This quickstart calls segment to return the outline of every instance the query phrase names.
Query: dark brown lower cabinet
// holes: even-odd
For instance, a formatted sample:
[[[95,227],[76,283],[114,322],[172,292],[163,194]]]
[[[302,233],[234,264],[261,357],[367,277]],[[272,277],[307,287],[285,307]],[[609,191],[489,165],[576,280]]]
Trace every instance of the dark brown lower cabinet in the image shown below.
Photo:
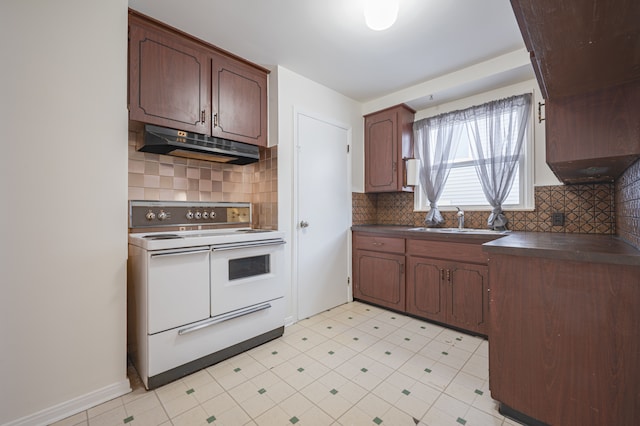
[[[564,426],[581,425],[640,425],[640,266],[583,262],[548,258],[491,254],[489,269],[491,280],[489,350],[491,396],[510,408],[546,424]]]
[[[405,307],[405,280],[404,276],[405,264],[405,256],[396,254],[361,250],[356,250],[354,258],[354,298],[397,310],[404,311]]]
[[[422,317],[481,334],[488,334],[488,275],[486,266],[470,264],[459,262],[448,262],[429,258],[408,256],[407,265],[407,294],[406,298],[407,312]]]

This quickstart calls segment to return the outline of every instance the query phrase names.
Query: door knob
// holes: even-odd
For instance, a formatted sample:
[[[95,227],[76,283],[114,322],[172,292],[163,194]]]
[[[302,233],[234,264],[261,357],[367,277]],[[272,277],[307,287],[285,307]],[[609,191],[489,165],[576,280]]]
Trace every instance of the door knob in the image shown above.
[[[309,225],[309,223],[305,221],[301,221],[299,225],[301,229],[302,228],[307,228]]]

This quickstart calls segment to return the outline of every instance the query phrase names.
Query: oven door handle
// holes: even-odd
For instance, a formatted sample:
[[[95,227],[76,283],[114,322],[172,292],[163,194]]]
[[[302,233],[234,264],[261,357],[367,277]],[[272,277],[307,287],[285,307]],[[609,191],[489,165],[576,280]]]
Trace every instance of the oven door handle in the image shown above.
[[[187,255],[203,253],[208,253],[210,249],[202,249],[198,250],[184,251],[179,251],[160,253],[155,253],[151,254],[152,259],[153,258],[158,257],[165,257],[174,256]]]
[[[201,329],[205,328],[230,320],[240,317],[271,308],[272,304],[268,303],[262,304],[251,307],[238,310],[212,318],[191,326],[183,328],[178,331],[178,335],[183,335],[191,333]]]
[[[212,252],[221,251],[232,250],[259,247],[272,246],[285,244],[285,239],[273,239],[271,240],[258,241],[244,242],[232,243],[216,245],[211,248]]]

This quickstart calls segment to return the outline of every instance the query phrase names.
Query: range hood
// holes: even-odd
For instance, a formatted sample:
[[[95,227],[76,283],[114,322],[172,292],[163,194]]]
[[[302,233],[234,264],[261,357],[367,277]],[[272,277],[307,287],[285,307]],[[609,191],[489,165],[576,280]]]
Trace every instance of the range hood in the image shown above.
[[[137,149],[141,151],[176,156],[223,163],[243,165],[254,163],[259,160],[259,150],[257,146],[204,135],[146,124],[145,127],[144,144]]]

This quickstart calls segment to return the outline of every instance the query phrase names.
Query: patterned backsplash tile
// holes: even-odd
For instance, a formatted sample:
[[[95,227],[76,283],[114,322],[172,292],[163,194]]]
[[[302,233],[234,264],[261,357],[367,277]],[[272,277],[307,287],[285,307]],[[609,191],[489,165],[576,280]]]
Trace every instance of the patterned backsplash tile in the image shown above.
[[[635,247],[640,249],[640,160],[635,162],[617,181],[615,187],[615,196],[616,228],[620,237]]]
[[[243,166],[203,161],[137,151],[136,146],[144,135],[143,127],[131,121],[129,131],[129,168],[128,183],[128,200],[200,201],[252,202],[253,210],[253,226],[268,229],[277,229],[277,147],[267,148],[260,148],[260,162]]]
[[[518,231],[584,233],[597,234],[615,234],[616,225],[614,203],[614,184],[591,184],[587,185],[573,185],[543,186],[535,188],[535,211],[506,211],[505,215],[509,221],[508,229]],[[353,193],[353,225],[368,224],[423,226],[426,212],[413,212],[413,193],[387,193],[371,194]],[[471,228],[485,228],[490,212],[486,211],[466,211],[465,216],[465,226]],[[457,216],[455,211],[445,211],[441,213],[445,221],[443,227],[457,227]],[[565,222],[563,226],[552,226],[552,214],[555,212],[565,213]]]

